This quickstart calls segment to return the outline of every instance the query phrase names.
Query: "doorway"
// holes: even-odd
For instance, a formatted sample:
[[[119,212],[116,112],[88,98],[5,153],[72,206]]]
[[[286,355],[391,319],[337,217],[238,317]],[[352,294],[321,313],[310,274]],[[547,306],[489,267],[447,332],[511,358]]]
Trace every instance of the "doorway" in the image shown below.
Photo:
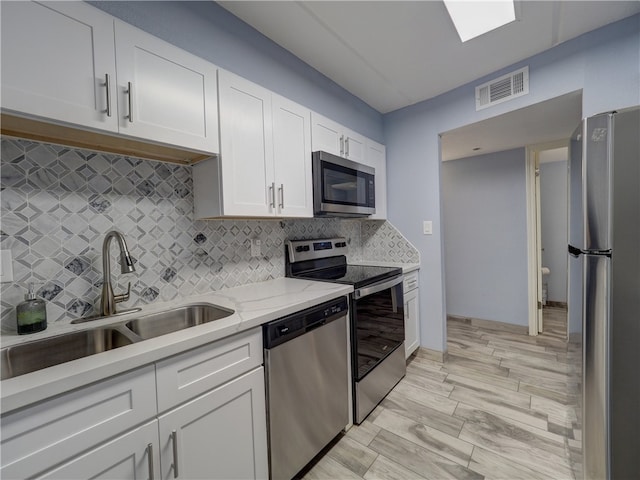
[[[535,325],[530,325],[531,334],[545,333],[564,340],[568,340],[567,297],[567,247],[568,239],[568,172],[569,140],[527,147],[529,207],[535,208],[535,213],[528,212],[530,249],[530,270],[535,271],[535,292],[530,292],[530,297],[535,296],[535,305],[530,305],[531,309],[535,307],[536,319]]]
[[[542,251],[536,246],[543,243],[534,239],[538,232],[536,216],[540,209],[536,207],[535,183],[536,161],[548,150],[565,147],[581,117],[582,103],[582,91],[576,91],[541,103],[500,115],[441,134],[441,194],[444,254],[446,311],[448,316],[496,321],[531,335],[537,335],[540,327],[544,328],[542,317],[542,290],[546,283],[548,297],[550,288],[557,284],[549,285],[550,276],[544,280],[539,272],[543,262]],[[500,207],[519,208],[519,219],[512,216],[510,225],[501,231],[503,217],[496,205]],[[481,193],[495,202],[485,209],[478,208],[482,200],[477,191],[484,188]],[[467,184],[452,184],[451,178],[466,177]],[[566,302],[566,294],[558,298],[547,297],[547,301]],[[503,189],[505,183],[518,185],[516,189]],[[516,283],[520,285],[516,296],[511,291]],[[492,248],[476,248],[483,241]],[[476,160],[484,163],[485,167],[475,164]],[[533,194],[529,194],[530,185],[534,186]],[[525,232],[520,241],[520,228]],[[496,255],[496,249],[505,255]],[[449,198],[451,191],[456,198]]]

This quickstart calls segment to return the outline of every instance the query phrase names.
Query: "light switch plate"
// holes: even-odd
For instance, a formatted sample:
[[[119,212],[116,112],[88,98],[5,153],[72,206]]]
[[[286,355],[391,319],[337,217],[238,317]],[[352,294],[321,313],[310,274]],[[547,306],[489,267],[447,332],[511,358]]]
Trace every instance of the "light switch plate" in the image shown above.
[[[12,255],[11,250],[0,250],[0,283],[5,283],[13,281],[13,276]]]
[[[423,221],[423,234],[426,235],[432,235],[433,231],[432,230],[432,221]]]

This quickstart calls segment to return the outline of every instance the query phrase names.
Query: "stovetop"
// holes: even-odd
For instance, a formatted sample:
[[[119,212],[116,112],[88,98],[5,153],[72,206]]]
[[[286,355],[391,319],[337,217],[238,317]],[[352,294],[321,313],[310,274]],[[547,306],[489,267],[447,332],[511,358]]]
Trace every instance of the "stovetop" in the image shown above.
[[[390,278],[395,277],[402,274],[402,269],[397,267],[365,266],[344,264],[345,265],[294,274],[294,277],[354,285],[355,289],[368,285]]]
[[[287,240],[285,245],[286,253],[286,271],[288,277],[301,278],[353,285],[357,289],[383,280],[401,275],[403,270],[398,267],[393,267],[352,265],[347,263],[346,256],[348,248],[348,241],[344,238],[338,238],[303,240]]]

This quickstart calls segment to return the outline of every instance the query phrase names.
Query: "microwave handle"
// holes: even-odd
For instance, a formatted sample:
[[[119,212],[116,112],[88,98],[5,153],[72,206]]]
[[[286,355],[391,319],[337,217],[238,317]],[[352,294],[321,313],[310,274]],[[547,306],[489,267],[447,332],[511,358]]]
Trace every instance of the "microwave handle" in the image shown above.
[[[345,138],[345,156],[348,157],[349,155],[349,137]]]
[[[340,140],[340,155],[343,155],[344,153],[344,135],[341,135]]]

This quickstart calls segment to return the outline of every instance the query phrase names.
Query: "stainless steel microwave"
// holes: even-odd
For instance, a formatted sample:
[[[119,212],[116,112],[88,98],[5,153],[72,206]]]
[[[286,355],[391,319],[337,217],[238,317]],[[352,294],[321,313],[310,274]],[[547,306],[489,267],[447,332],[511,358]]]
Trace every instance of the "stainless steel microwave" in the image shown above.
[[[324,151],[317,151],[312,153],[314,216],[330,216],[361,217],[370,215],[375,213],[375,169],[371,167],[351,161]]]

